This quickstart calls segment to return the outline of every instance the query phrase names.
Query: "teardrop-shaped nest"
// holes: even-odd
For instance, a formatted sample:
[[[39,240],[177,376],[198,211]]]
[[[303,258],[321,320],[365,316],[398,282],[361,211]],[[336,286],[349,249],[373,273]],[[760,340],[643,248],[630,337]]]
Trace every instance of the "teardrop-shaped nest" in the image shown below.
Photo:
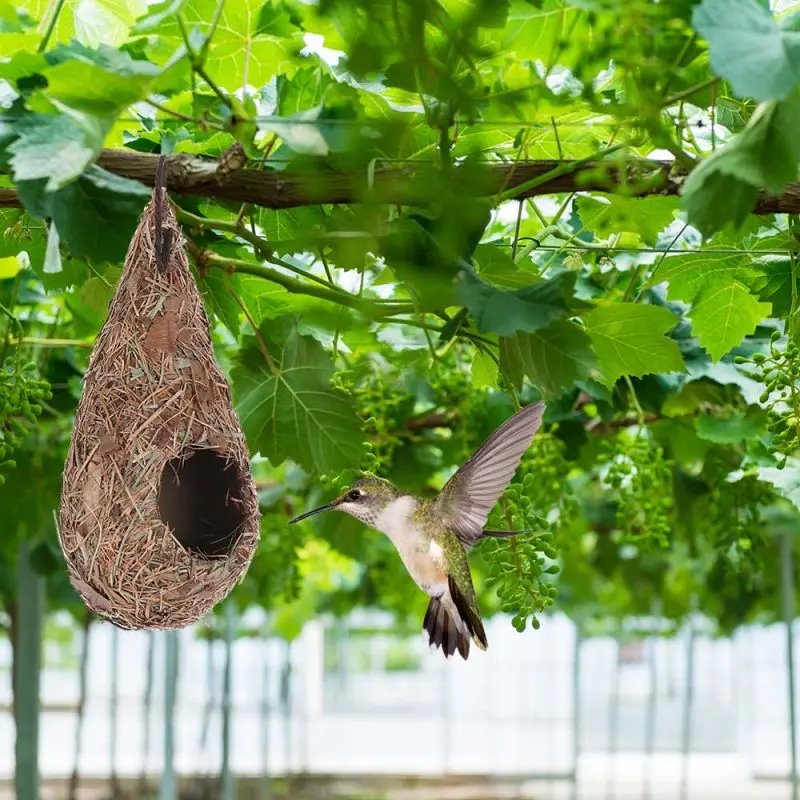
[[[155,195],[143,214],[128,251],[124,271],[89,363],[64,473],[59,535],[73,585],[93,611],[123,628],[180,628],[197,620],[221,600],[244,575],[259,540],[258,499],[250,473],[247,446],[231,400],[230,389],[213,356],[208,321],[187,262],[180,228],[166,200],[159,203]]]

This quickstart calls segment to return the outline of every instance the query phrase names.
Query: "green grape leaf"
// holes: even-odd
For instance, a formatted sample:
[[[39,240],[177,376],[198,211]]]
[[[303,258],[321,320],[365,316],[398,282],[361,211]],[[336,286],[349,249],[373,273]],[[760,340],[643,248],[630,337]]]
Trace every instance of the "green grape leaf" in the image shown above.
[[[152,192],[138,182],[120,177],[93,165],[76,180],[55,192],[47,192],[45,180],[20,182],[17,187],[22,201],[33,216],[53,219],[57,227],[61,242],[68,246],[74,256],[95,261],[121,261],[124,257],[140,215]]]
[[[35,21],[23,10],[16,8],[11,4],[3,1],[0,5],[0,33],[21,33],[35,25]]]
[[[724,285],[713,285],[701,292],[693,306],[690,315],[692,322],[692,330],[703,346],[716,361],[743,340],[745,336],[752,333],[757,325],[771,313],[771,304],[762,302],[752,296],[741,283],[734,281]]]
[[[145,97],[150,86],[159,74],[159,68],[147,61],[134,59],[128,54],[103,45],[96,51],[75,43],[57,49],[47,56],[55,64],[41,72],[47,80],[47,96],[74,108],[101,115],[115,113]]]
[[[12,57],[4,61],[0,62],[0,77],[11,82],[15,82],[20,78],[25,77],[39,73],[46,67],[48,62],[43,55],[26,52],[22,51],[17,53]]]
[[[574,297],[575,273],[565,272],[551,279],[535,283],[523,289],[512,291],[497,288],[485,282],[472,272],[464,270],[459,285],[459,302],[469,310],[478,329],[483,332],[492,332],[502,335],[510,335],[518,331],[533,332],[545,327],[555,320],[562,319],[579,310],[586,309],[590,305]]]
[[[2,280],[15,277],[24,267],[23,259],[18,255],[14,256],[0,257],[0,280]]]
[[[231,290],[235,280],[236,276],[230,276],[222,270],[212,269],[198,281],[198,283],[205,305],[228,329],[235,338],[239,336],[242,312]]]
[[[702,291],[713,285],[728,285],[735,281],[748,283],[758,275],[757,270],[747,256],[735,253],[708,253],[699,251],[666,257],[657,270],[656,275],[659,282],[668,281],[668,299],[679,300],[691,304]]]
[[[28,115],[18,122],[15,129],[19,137],[8,146],[15,183],[46,179],[46,191],[53,191],[60,188],[78,176],[94,159],[102,147],[104,138],[111,124],[109,119],[74,112],[57,116],[37,114]]]
[[[520,385],[522,375],[527,376],[546,398],[557,396],[577,381],[589,377],[597,362],[591,347],[591,340],[579,325],[567,320],[556,320],[546,327],[533,333],[518,332],[512,336],[500,338],[500,360],[503,373],[513,385]]]
[[[286,316],[262,324],[259,330],[259,339],[248,336],[232,374],[237,410],[252,450],[260,452],[276,465],[290,458],[306,469],[323,473],[339,471],[359,464],[364,454],[361,424],[349,397],[331,387],[333,363],[317,341],[299,333],[296,319]],[[269,362],[262,349],[262,342],[269,355]]]
[[[291,57],[302,48],[302,31],[298,28],[292,38],[273,30],[262,15],[263,0],[241,0],[225,4],[212,36],[212,25],[216,17],[218,0],[186,0],[180,4],[180,17],[190,34],[190,39],[200,44],[211,34],[212,38],[205,67],[211,78],[225,89],[234,90],[249,85],[261,88],[277,74],[289,75],[296,69],[298,60]],[[171,54],[183,47],[184,41],[174,8],[175,4],[165,3],[152,7],[150,14],[138,21],[136,31],[157,34],[160,46]]]
[[[659,233],[673,221],[679,203],[675,198],[665,197],[627,197],[619,195],[612,195],[601,200],[593,197],[583,196],[577,198],[575,206],[584,228],[594,233],[600,238],[607,238],[622,231],[627,231],[637,234],[645,244],[655,245]]]
[[[116,46],[125,42],[131,29],[138,17],[146,13],[148,6],[148,0],[80,0],[75,9],[74,18],[77,40],[89,46],[95,47],[101,44]]]
[[[487,353],[482,350],[476,350],[473,356],[470,373],[472,386],[478,389],[494,388],[497,384],[498,372],[498,367],[495,361]]]
[[[705,236],[709,236],[729,225],[739,229],[756,204],[758,196],[758,188],[724,172],[724,166],[713,161],[712,155],[694,169],[684,184],[681,205],[686,212],[689,222]],[[724,153],[724,149],[716,152]]]
[[[415,297],[420,308],[432,310],[453,305],[457,294],[457,277],[465,268],[490,220],[489,210],[483,201],[462,201],[457,204],[448,200],[446,210],[434,217],[413,213],[404,215],[390,224],[381,243],[381,252],[387,265],[398,279],[406,284]]]
[[[67,305],[76,320],[83,324],[77,326],[77,330],[82,332],[96,331],[106,318],[108,307],[114,294],[114,288],[119,276],[119,268],[108,268],[104,275],[97,275],[88,279],[74,293],[67,295]]]
[[[669,310],[661,307],[631,303],[610,303],[598,307],[585,315],[586,328],[599,362],[600,370],[606,383],[612,384],[622,375],[639,376],[659,372],[684,372],[684,365],[677,343],[664,335],[677,324],[678,320]]]
[[[764,100],[783,98],[792,92],[800,82],[800,31],[793,30],[791,17],[783,26],[772,16],[767,6],[757,0],[704,0],[693,11],[692,22],[695,29],[709,42],[712,67],[717,74],[729,82],[738,96]]]
[[[739,228],[754,207],[759,189],[765,189],[772,193],[778,193],[791,181],[796,178],[800,156],[800,96],[796,93],[787,100],[762,104],[751,117],[745,129],[698,165],[690,174],[683,187],[682,206],[687,212],[689,222],[707,236],[729,224]]]
[[[767,417],[765,412],[760,410],[754,413],[745,414],[741,412],[735,411],[726,416],[713,416],[709,414],[703,414],[696,419],[696,428],[698,436],[705,440],[719,444],[734,444],[747,441],[765,432]]]
[[[658,279],[668,281],[668,298],[692,304],[690,315],[693,332],[715,361],[741,342],[770,312],[770,304],[761,302],[748,290],[751,286],[764,298],[779,290],[780,286],[771,286],[773,280],[781,280],[780,274],[775,277],[769,272],[769,266],[749,259],[746,255],[697,251],[666,258],[657,272]]]
[[[756,276],[746,282],[750,289],[758,293],[759,299],[772,303],[772,312],[774,316],[784,317],[790,312],[794,296],[800,296],[800,277],[798,277],[788,256],[769,255],[759,258],[753,265]]]
[[[473,258],[478,275],[484,280],[501,289],[513,290],[522,289],[530,286],[533,275],[529,270],[521,269],[511,257],[510,248],[505,248],[492,243],[479,244],[474,253]]]
[[[41,39],[41,35],[35,30],[35,19],[25,10],[16,3],[2,2],[0,6],[0,51],[4,60],[13,57],[26,51],[35,51]]]

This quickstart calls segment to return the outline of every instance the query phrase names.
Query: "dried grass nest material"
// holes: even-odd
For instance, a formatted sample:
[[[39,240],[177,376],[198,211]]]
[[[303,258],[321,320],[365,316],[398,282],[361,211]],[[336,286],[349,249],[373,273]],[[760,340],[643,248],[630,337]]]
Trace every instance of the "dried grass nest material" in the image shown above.
[[[122,277],[90,360],[65,468],[60,513],[59,537],[73,585],[92,611],[124,628],[180,628],[197,620],[221,600],[244,575],[257,545],[259,533],[258,501],[249,469],[248,451],[225,378],[213,358],[208,322],[187,261],[179,225],[167,203],[155,191],[129,246]]]

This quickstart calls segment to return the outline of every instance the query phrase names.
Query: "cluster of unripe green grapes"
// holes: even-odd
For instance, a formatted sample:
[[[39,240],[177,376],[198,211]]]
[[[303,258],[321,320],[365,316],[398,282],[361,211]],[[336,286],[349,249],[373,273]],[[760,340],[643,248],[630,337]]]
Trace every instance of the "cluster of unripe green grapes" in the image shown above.
[[[299,569],[298,551],[305,543],[305,530],[303,525],[290,526],[290,531],[286,529],[286,511],[282,508],[275,508],[262,513],[261,535],[262,541],[252,567],[248,574],[248,578],[261,584],[260,596],[272,598],[281,597],[287,602],[295,600],[299,595],[302,585],[302,580]]]
[[[604,454],[609,464],[602,481],[611,493],[615,504],[615,522],[622,541],[638,543],[649,540],[663,547],[668,545],[673,519],[673,497],[672,470],[664,455],[663,449],[642,430],[632,435],[625,429],[604,447]]]
[[[17,465],[11,456],[19,446],[29,424],[34,424],[42,412],[44,402],[48,401],[52,396],[49,384],[37,375],[33,366],[23,366],[16,363],[14,371],[0,368],[0,484],[6,481],[3,473]]]
[[[408,405],[408,394],[398,389],[390,375],[382,373],[376,367],[369,370],[350,370],[337,372],[333,385],[351,396],[363,422],[363,429],[367,444],[367,453],[363,464],[356,465],[359,473],[378,474],[389,469],[395,449],[403,442],[399,432],[403,429],[405,411]]]
[[[752,366],[751,375],[765,385],[765,390],[759,400],[769,413],[769,428],[772,434],[772,449],[775,454],[783,457],[778,464],[779,469],[785,466],[787,457],[800,449],[800,346],[790,341],[782,348],[779,343],[781,336],[777,330],[771,336],[768,355],[758,353],[749,358],[738,356],[735,363]]]
[[[708,534],[720,556],[720,564],[725,567],[725,571],[735,576],[736,582],[742,582],[751,587],[763,570],[763,556],[766,544],[765,527],[761,510],[773,500],[773,490],[754,476],[746,476],[735,482],[728,482],[723,479],[714,481],[710,491],[708,521]]]
[[[552,605],[559,592],[551,580],[559,571],[555,542],[561,522],[567,518],[575,500],[568,483],[569,464],[564,457],[564,444],[551,432],[540,432],[523,458],[515,478],[506,491],[499,505],[500,513],[490,525],[515,529],[531,529],[530,533],[502,539],[488,539],[484,545],[489,561],[489,584],[495,588],[503,610],[513,614],[512,623],[519,632],[524,630],[530,617],[532,627],[539,628],[537,615]]]

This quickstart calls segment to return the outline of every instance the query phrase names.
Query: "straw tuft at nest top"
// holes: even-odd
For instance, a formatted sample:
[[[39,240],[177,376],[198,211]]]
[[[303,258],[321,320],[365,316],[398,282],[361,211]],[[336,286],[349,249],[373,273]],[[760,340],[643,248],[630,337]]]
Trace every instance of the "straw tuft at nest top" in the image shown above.
[[[258,500],[249,470],[248,451],[225,379],[213,357],[208,322],[185,255],[180,227],[159,188],[141,218],[128,250],[123,274],[90,360],[65,469],[60,514],[59,535],[73,585],[94,612],[124,628],[179,628],[194,622],[221,600],[245,573],[259,540]]]

